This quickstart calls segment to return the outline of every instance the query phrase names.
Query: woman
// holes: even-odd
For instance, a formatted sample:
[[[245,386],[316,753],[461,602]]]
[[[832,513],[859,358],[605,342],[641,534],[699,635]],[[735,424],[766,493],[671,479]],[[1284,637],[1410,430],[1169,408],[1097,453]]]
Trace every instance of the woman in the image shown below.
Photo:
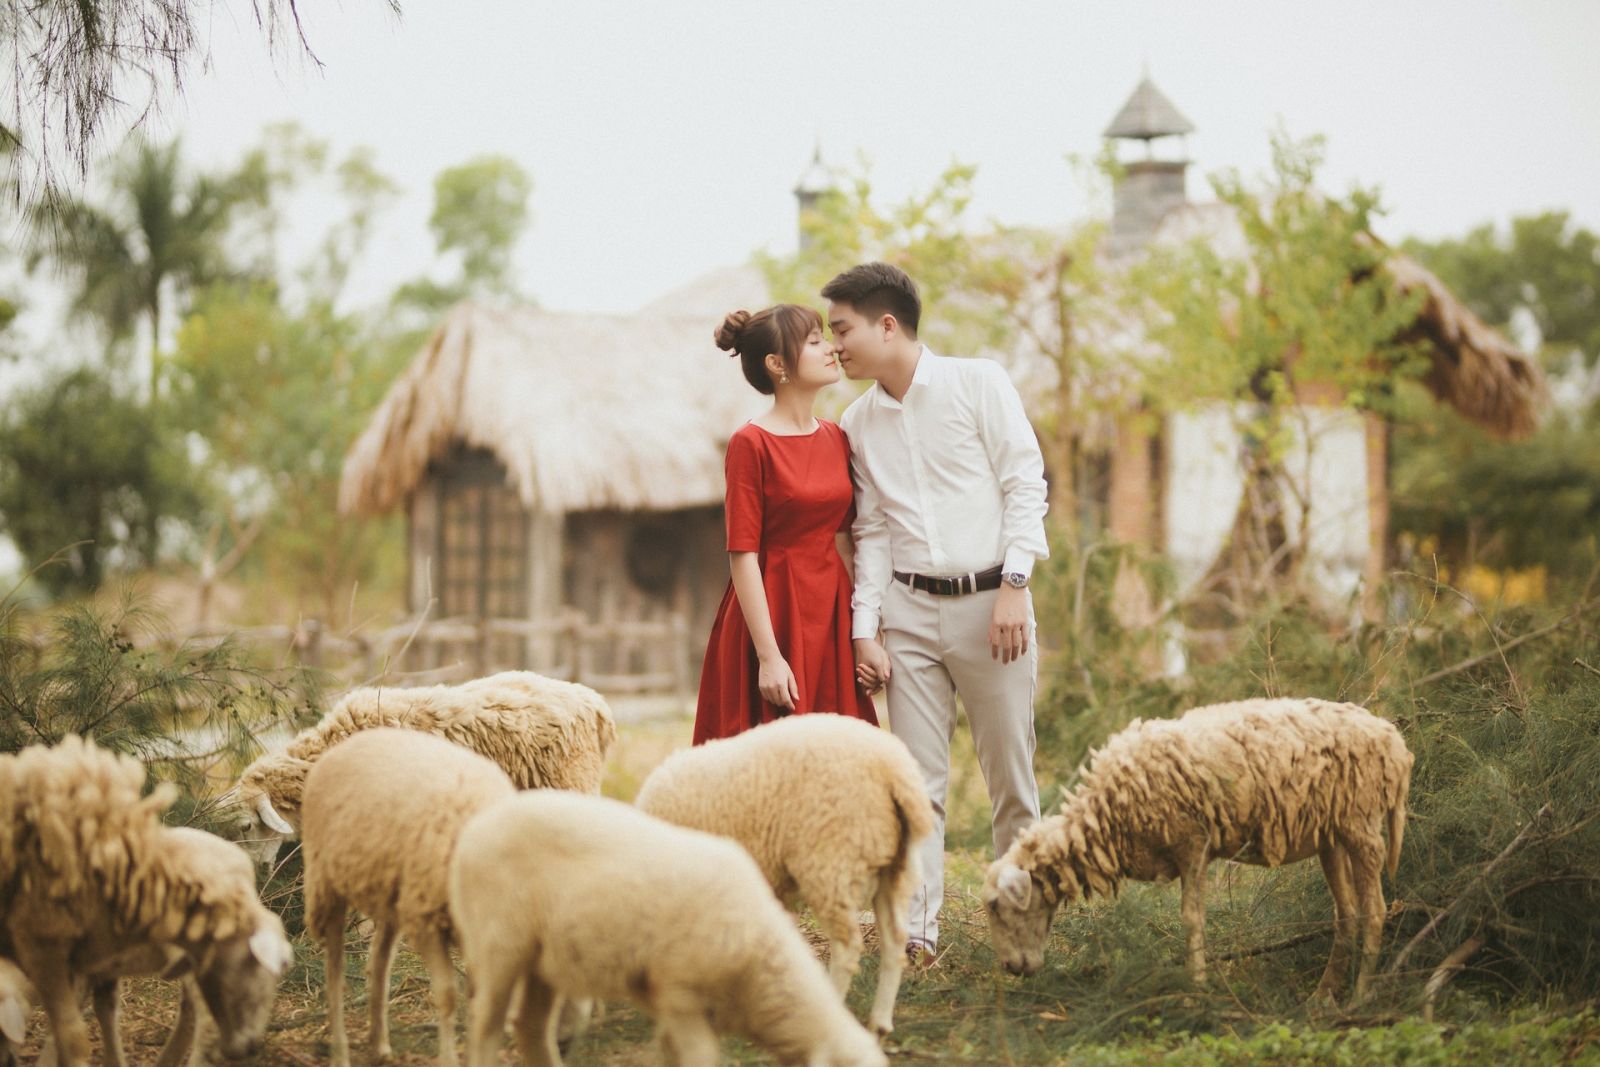
[[[872,701],[855,686],[850,626],[851,569],[849,532],[853,511],[848,442],[838,426],[813,415],[817,393],[839,380],[840,372],[817,311],[785,303],[755,313],[740,310],[728,315],[714,336],[719,347],[738,357],[749,384],[774,400],[771,410],[734,432],[726,452],[726,526],[732,580],[717,615],[704,660],[693,742],[730,736],[785,714],[837,712],[877,723]]]

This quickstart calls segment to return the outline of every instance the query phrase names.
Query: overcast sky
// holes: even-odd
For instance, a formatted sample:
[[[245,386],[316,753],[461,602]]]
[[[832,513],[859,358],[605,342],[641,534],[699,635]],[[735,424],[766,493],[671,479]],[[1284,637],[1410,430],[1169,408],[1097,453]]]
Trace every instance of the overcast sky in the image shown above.
[[[302,0],[309,38],[326,68],[269,59],[244,4],[211,25],[212,69],[196,75],[155,129],[180,132],[198,162],[231,165],[268,122],[294,118],[341,150],[365,143],[407,192],[388,218],[357,293],[375,298],[425,269],[432,253],[426,222],[434,173],[486,151],[511,155],[534,176],[533,225],[517,256],[524,287],[548,307],[626,310],[709,269],[794,244],[793,186],[819,137],[828,160],[845,164],[865,152],[888,199],[926,188],[952,158],[979,165],[973,220],[1062,224],[1091,209],[1063,156],[1094,153],[1102,131],[1145,70],[1193,123],[1191,197],[1209,195],[1202,175],[1226,167],[1265,170],[1269,130],[1280,121],[1293,136],[1327,135],[1326,188],[1341,193],[1353,182],[1379,185],[1393,212],[1381,227],[1385,237],[1457,235],[1476,223],[1559,207],[1600,228],[1600,4],[1590,0],[1290,3],[1170,2],[764,2],[725,0],[514,2],[405,0],[398,21],[376,0]],[[313,203],[302,208],[308,233],[320,219]]]

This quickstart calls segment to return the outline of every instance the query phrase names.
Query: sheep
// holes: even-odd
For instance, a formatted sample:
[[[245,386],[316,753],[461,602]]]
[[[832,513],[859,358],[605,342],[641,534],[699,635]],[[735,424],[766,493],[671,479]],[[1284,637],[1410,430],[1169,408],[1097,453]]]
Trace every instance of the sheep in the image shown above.
[[[614,720],[604,699],[591,688],[525,671],[497,673],[459,685],[404,688],[360,688],[347,693],[319,723],[299,733],[284,751],[262,756],[246,768],[233,795],[239,814],[237,834],[261,863],[269,863],[282,841],[297,832],[302,791],[308,770],[326,749],[359,731],[383,725],[439,735],[496,762],[518,788],[548,787],[598,793],[606,754],[616,735]]]
[[[15,1067],[18,1061],[18,1053],[25,1043],[27,1025],[35,997],[26,977],[16,965],[8,959],[0,958],[0,1067]]]
[[[1400,852],[1413,758],[1395,725],[1356,705],[1312,699],[1261,699],[1196,708],[1175,720],[1133,722],[1092,755],[1077,789],[1064,800],[1060,813],[1030,826],[989,869],[982,894],[996,952],[1009,972],[1031,974],[1041,966],[1050,920],[1057,905],[1094,894],[1113,894],[1122,880],[1159,881],[1181,878],[1181,913],[1187,936],[1187,966],[1196,984],[1205,982],[1204,897],[1207,864],[1216,857],[1270,867],[1318,856],[1335,901],[1334,947],[1314,996],[1331,1001],[1341,988],[1359,924],[1363,941],[1356,988],[1356,999],[1364,997],[1378,952],[1385,912],[1379,868],[1395,872]]]
[[[227,842],[199,843],[204,834],[164,828],[158,819],[175,795],[169,784],[141,797],[144,769],[137,760],[102,750],[75,736],[52,748],[34,747],[0,761],[0,846],[0,951],[15,961],[37,991],[49,1019],[61,1062],[69,1067],[86,1062],[89,1042],[74,987],[98,972],[114,972],[118,961],[150,952],[183,954],[219,1029],[224,1054],[239,1057],[258,1045],[266,1027],[278,980],[293,956],[280,921],[258,901],[249,859]],[[118,1043],[114,1024],[104,1036],[110,1064]]]
[[[854,1020],[750,856],[733,841],[665,823],[618,801],[551,790],[520,792],[478,813],[462,829],[449,872],[450,906],[471,986],[468,1040],[469,1067],[494,1065],[511,994],[521,989],[517,1034],[523,1059],[541,1067],[560,1067],[554,1032],[558,1007],[565,998],[626,999],[656,1017],[661,1040],[681,1067],[714,1067],[719,1057],[718,1033],[738,1032],[774,1053],[781,1063],[813,1067],[885,1067],[887,1061],[872,1035]]]
[[[921,774],[903,742],[872,724],[839,715],[815,714],[787,718],[671,755],[646,779],[635,800],[641,810],[672,823],[734,839],[746,848],[782,902],[805,899],[830,943],[830,975],[843,997],[855,975],[863,945],[857,913],[864,900],[872,900],[880,941],[880,970],[869,1025],[880,1035],[891,1033],[894,1005],[906,961],[907,908],[919,881],[914,846],[933,830],[933,814]]]
[[[326,987],[330,1024],[331,1060],[338,1067],[350,1062],[343,1018],[343,963],[345,914],[353,906],[376,924],[369,956],[369,1041],[374,1057],[390,1055],[387,1015],[388,978],[398,935],[404,935],[428,965],[439,1027],[439,1062],[447,1067],[456,1063],[453,1022],[455,1002],[454,974],[448,953],[452,937],[446,894],[448,861],[461,825],[478,810],[515,792],[511,780],[494,762],[434,735],[378,727],[363,731],[331,747],[312,767],[305,780],[303,815],[304,896],[307,930],[327,948]]]

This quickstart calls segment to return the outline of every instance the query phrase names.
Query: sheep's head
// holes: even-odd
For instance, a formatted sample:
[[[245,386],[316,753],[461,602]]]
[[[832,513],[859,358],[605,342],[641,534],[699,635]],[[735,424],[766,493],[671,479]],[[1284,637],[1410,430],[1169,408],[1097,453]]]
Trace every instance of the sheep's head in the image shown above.
[[[310,763],[290,758],[280,753],[263,757],[246,769],[230,798],[231,836],[263,870],[270,868],[283,841],[296,836],[299,816],[299,798]]]
[[[1059,893],[1035,874],[1018,865],[1014,849],[989,867],[981,895],[988,919],[992,945],[997,957],[1009,973],[1026,976],[1037,972],[1043,965],[1044,949],[1052,918],[1059,904],[1078,896],[1076,884],[1069,877]]]
[[[293,953],[278,917],[264,910],[256,927],[215,943],[195,965],[194,979],[219,1030],[222,1052],[231,1059],[247,1055],[259,1047],[268,1027],[279,980],[292,961]]]

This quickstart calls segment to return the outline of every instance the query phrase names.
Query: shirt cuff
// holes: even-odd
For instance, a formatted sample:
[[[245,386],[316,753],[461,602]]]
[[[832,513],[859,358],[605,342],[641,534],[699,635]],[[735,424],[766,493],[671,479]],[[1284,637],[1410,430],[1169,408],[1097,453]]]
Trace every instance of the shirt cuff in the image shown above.
[[[1036,559],[1025,550],[1016,546],[1012,546],[1006,551],[1002,565],[1002,574],[1020,573],[1026,577],[1030,577]]]
[[[853,613],[852,632],[852,639],[877,639],[881,622],[881,615],[879,611],[868,609],[858,609]]]

